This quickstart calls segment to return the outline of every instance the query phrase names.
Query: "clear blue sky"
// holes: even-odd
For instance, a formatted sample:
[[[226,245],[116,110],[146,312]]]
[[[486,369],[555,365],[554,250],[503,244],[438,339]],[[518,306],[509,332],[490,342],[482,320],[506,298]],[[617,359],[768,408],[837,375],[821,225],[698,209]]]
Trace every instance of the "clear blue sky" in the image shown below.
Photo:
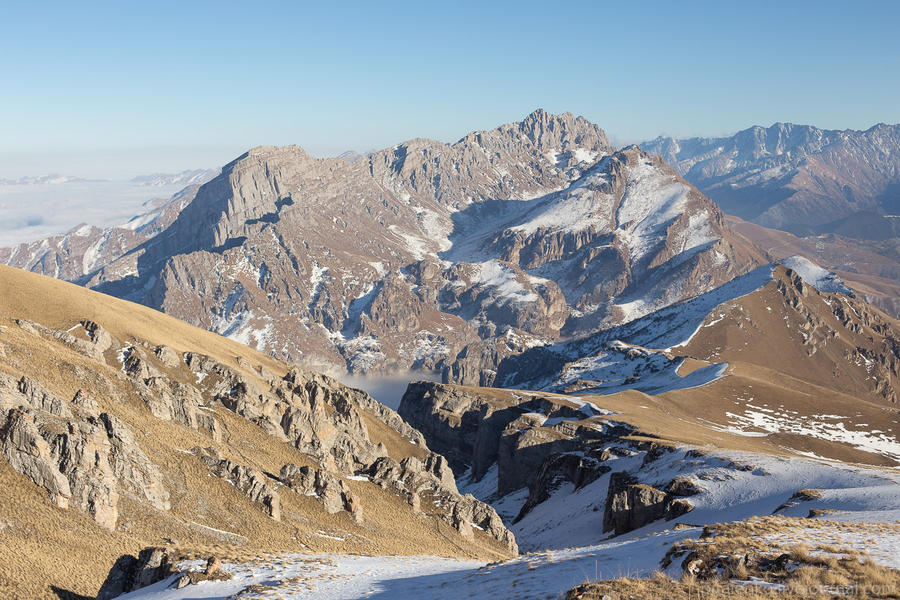
[[[900,122],[900,1],[656,2],[424,2],[181,2],[4,2],[0,7],[0,178],[54,172],[97,177],[124,177],[148,171],[217,166],[255,145],[296,143],[318,156],[385,147],[414,136],[454,141],[469,131],[516,120],[538,107],[581,114],[605,128],[615,142],[632,142],[661,135],[723,135],[754,124],[793,121],[831,128],[866,128],[877,122]]]

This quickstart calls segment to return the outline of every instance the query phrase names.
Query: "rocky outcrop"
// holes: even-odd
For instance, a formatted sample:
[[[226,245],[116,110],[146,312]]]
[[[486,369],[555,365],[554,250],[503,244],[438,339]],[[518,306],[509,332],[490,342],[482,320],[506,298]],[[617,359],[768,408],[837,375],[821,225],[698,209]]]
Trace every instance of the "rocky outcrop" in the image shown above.
[[[349,513],[357,523],[363,523],[362,507],[359,500],[353,495],[348,485],[338,477],[325,471],[307,466],[299,466],[292,464],[286,464],[281,469],[279,478],[283,484],[292,490],[302,495],[315,496],[321,499],[326,511],[331,514],[345,511]]]
[[[139,391],[140,397],[154,416],[160,419],[176,421],[194,429],[206,430],[216,441],[220,441],[221,433],[220,426],[214,415],[204,410],[205,404],[200,389],[171,378],[152,363],[147,353],[138,345],[127,346],[122,352],[123,362],[122,368],[128,376],[140,384]],[[168,352],[163,352],[164,357],[168,356]]]
[[[57,340],[65,344],[74,350],[97,361],[105,362],[105,352],[113,347],[115,341],[109,333],[95,322],[85,319],[69,330],[56,330],[26,319],[15,319],[16,324],[25,331],[38,336],[46,336]],[[80,326],[81,337],[72,334]]]
[[[118,496],[116,480],[110,465],[110,444],[104,431],[95,420],[79,421],[65,421],[42,417],[40,413],[32,409],[15,408],[9,411],[0,430],[0,445],[4,456],[12,467],[49,492],[51,500],[63,509],[73,506],[90,514],[99,526],[114,530],[118,515]]]
[[[0,450],[11,466],[48,492],[50,500],[62,508],[74,507],[87,513],[102,527],[114,530],[118,517],[119,491],[126,491],[160,510],[170,509],[169,494],[164,486],[162,475],[137,444],[131,431],[117,418],[106,413],[97,413],[97,403],[82,390],[78,390],[70,405],[30,379],[22,377],[18,381],[0,374]]]
[[[0,392],[0,406],[10,407],[22,404],[58,417],[72,419],[72,412],[64,401],[53,394],[28,377],[22,376],[14,385],[8,376],[0,374],[0,389],[5,390]]]
[[[111,447],[109,463],[121,487],[143,499],[159,510],[169,510],[171,506],[169,493],[164,486],[162,474],[157,466],[152,463],[136,442],[130,430],[116,417],[104,413],[98,416],[104,427]]]
[[[21,409],[11,409],[5,417],[5,423],[0,430],[0,444],[2,444],[3,455],[13,469],[24,475],[49,492],[51,501],[62,508],[68,508],[72,497],[72,492],[67,478],[59,471],[59,467],[53,459],[50,446],[43,438],[34,421],[34,413]]]
[[[415,511],[436,512],[466,538],[475,535],[471,527],[476,526],[501,543],[513,554],[519,552],[514,537],[491,506],[469,495],[460,495],[457,490],[445,461],[442,457],[437,456],[423,461],[410,456],[399,462],[389,457],[378,458],[364,473],[373,482],[406,498]],[[422,501],[425,497],[429,498],[432,509],[423,507]]]
[[[97,600],[111,600],[119,596],[139,589],[166,579],[177,572],[177,564],[180,559],[171,549],[160,547],[152,547],[141,550],[137,556],[129,555],[123,555],[115,562],[97,595]]]
[[[219,458],[218,452],[211,448],[195,450],[214,476],[224,479],[230,483],[241,493],[246,496],[253,502],[259,504],[268,516],[277,521],[281,521],[281,500],[276,488],[261,471],[242,465],[237,464],[230,460]]]
[[[460,388],[431,382],[422,381],[409,384],[398,408],[399,415],[424,435],[430,448],[446,457],[454,471],[460,474],[475,463],[485,463],[477,459],[475,448],[479,438],[479,430],[491,416],[495,409],[482,394],[470,393]],[[507,425],[503,421],[500,431]],[[494,437],[485,435],[485,439]],[[490,461],[483,469],[490,466]]]
[[[529,513],[534,507],[550,498],[553,493],[564,483],[573,483],[575,492],[594,481],[612,469],[602,463],[605,458],[602,451],[593,456],[583,456],[578,453],[567,453],[553,454],[547,457],[542,463],[539,471],[529,486],[529,495],[516,518],[516,522]]]
[[[429,382],[414,382],[409,385],[398,410],[401,415],[423,433],[430,447],[446,456],[457,478],[467,472],[471,481],[479,481],[494,463],[498,465],[500,494],[532,486],[539,474],[544,461],[554,455],[578,449],[587,440],[616,439],[617,430],[604,431],[575,424],[589,416],[580,409],[533,394],[517,394],[513,392],[482,390]],[[553,426],[541,427],[549,418]]]
[[[661,519],[670,520],[683,515],[693,510],[693,506],[686,500],[674,497],[670,494],[645,484],[638,483],[635,477],[625,472],[611,473],[603,524],[604,532],[613,531],[616,536],[629,532]]]

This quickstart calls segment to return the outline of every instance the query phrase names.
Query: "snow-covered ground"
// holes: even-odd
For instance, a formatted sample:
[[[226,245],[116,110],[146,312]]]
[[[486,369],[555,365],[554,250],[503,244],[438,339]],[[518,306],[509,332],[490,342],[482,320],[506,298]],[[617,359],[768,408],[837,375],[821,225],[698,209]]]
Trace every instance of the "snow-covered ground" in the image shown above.
[[[811,508],[851,511],[825,515],[824,519],[879,522],[844,526],[810,520],[807,526],[768,535],[773,544],[814,546],[822,543],[869,553],[877,563],[900,568],[900,527],[895,522],[900,513],[900,474],[807,459],[789,459],[746,453],[698,456],[677,450],[640,468],[642,482],[662,484],[679,475],[689,478],[705,490],[690,499],[696,509],[676,521],[657,522],[618,538],[606,539],[601,530],[608,475],[576,492],[567,483],[512,527],[522,546],[543,549],[498,563],[427,556],[393,556],[371,557],[348,554],[309,555],[303,554],[273,555],[242,563],[224,562],[224,568],[234,574],[232,581],[200,583],[177,590],[172,587],[175,577],[121,597],[127,600],[160,600],[248,598],[325,600],[374,598],[387,600],[481,598],[560,599],[568,589],[587,580],[628,576],[647,576],[661,569],[661,560],[675,542],[700,536],[702,528],[671,529],[676,522],[698,525],[731,521],[758,515],[806,516]],[[462,487],[478,496],[487,498],[496,487],[496,466],[478,483]],[[494,503],[508,520],[526,496],[517,491]],[[643,453],[612,459],[614,470],[637,470],[644,459]],[[820,499],[786,502],[801,488],[821,489]],[[674,577],[680,576],[679,560],[663,571]],[[182,567],[200,571],[200,561],[186,562]]]
[[[207,582],[177,590],[170,588],[175,577],[121,597],[125,600],[237,599],[242,597],[323,600],[369,598],[389,600],[422,599],[500,598],[535,599],[561,598],[568,589],[589,579],[622,576],[647,576],[659,569],[660,561],[674,542],[700,535],[699,529],[672,532],[578,548],[524,555],[512,560],[498,563],[419,556],[366,557],[348,554],[314,555],[285,555],[251,563],[225,563],[225,569],[235,574],[234,580],[223,582]],[[243,597],[240,592],[253,584],[270,587],[264,595],[259,588]],[[199,570],[199,562],[187,563]]]
[[[766,433],[789,433],[842,443],[869,452],[900,461],[900,442],[894,437],[881,430],[861,425],[853,425],[848,429],[845,421],[850,422],[849,417],[837,415],[823,415],[803,416],[782,407],[772,408],[765,406],[757,406],[747,402],[737,413],[727,412],[728,424],[719,429],[742,435],[766,435]]]
[[[658,521],[627,535],[630,537],[659,532],[676,524],[704,525],[772,514],[783,505],[800,489],[812,488],[822,490],[822,497],[816,501],[798,503],[777,513],[787,516],[807,517],[810,509],[826,509],[852,512],[839,514],[846,519],[857,513],[864,514],[867,521],[894,522],[900,515],[900,473],[848,465],[831,461],[782,457],[733,451],[697,456],[684,448],[664,455],[655,461],[643,464],[645,453],[623,456],[612,455],[605,463],[614,472],[626,471],[637,475],[641,482],[663,489],[677,476],[689,479],[704,491],[688,499],[695,509],[674,521]],[[458,482],[461,492],[470,493],[493,504],[515,534],[522,551],[597,544],[610,536],[601,530],[610,476],[609,472],[577,491],[571,483],[564,483],[545,501],[537,505],[518,522],[511,523],[529,496],[527,490],[519,490],[500,498],[496,497],[497,471],[496,465],[478,482],[469,482],[464,474]]]
[[[670,359],[663,353],[688,343],[702,327],[715,323],[714,310],[720,305],[754,292],[772,280],[774,265],[766,265],[696,298],[658,311],[621,326],[602,331],[590,337],[572,342],[560,342],[546,347],[549,351],[564,358],[565,371],[541,378],[528,379],[515,372],[497,384],[504,387],[544,390],[560,390],[566,388],[577,380],[598,381],[599,385],[586,387],[593,394],[611,394],[628,388],[654,394],[704,385],[723,376],[727,363],[708,365],[683,378],[677,372],[683,361]]]

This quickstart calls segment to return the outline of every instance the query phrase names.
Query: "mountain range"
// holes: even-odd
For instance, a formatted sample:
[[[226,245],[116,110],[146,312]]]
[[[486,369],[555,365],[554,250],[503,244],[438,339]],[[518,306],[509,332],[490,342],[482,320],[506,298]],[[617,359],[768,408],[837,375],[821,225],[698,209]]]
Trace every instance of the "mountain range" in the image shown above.
[[[81,226],[64,235],[0,251],[0,283],[0,591],[4,597],[169,600],[196,597],[499,597],[580,598],[628,597],[634,582],[611,575],[652,576],[645,586],[687,586],[680,598],[751,586],[793,594],[799,585],[871,590],[898,580],[900,427],[900,321],[868,302],[896,300],[887,271],[871,274],[889,240],[766,227],[769,217],[847,208],[822,198],[852,155],[889,179],[891,137],[881,125],[860,136],[785,125],[705,143],[657,140],[666,151],[611,147],[603,130],[581,117],[538,110],[518,122],[468,134],[453,145],[419,138],[370,154],[318,159],[296,146],[255,148],[121,227]],[[410,368],[442,373],[442,381],[410,381],[396,411],[323,373],[385,373]],[[885,220],[885,204],[861,196],[879,187],[856,182],[854,199]],[[842,271],[816,263],[844,250]],[[718,188],[703,178],[711,172],[730,180]],[[811,177],[816,189],[794,190]]]
[[[790,231],[797,234],[853,232],[853,223],[869,214],[889,217],[900,213],[900,125],[879,124],[865,131],[845,130],[823,130],[812,126],[777,123],[767,128],[756,126],[739,132],[731,137],[677,139],[662,137],[640,145],[649,153],[661,155],[672,167],[706,194],[714,198],[725,212],[765,226]],[[881,219],[878,231],[870,230],[860,237],[897,235],[891,219]]]
[[[537,111],[520,122],[468,135],[454,144],[417,139],[357,160],[315,159],[298,147],[254,149],[223,168],[221,174],[200,188],[171,221],[163,219],[144,237],[120,230],[78,233],[7,252],[3,262],[69,280],[147,305],[284,358],[316,367],[360,372],[415,368],[443,371],[453,380],[489,384],[498,359],[534,345],[620,323],[708,290],[767,261],[762,251],[727,227],[721,210],[659,160],[634,147],[613,152],[602,129],[580,118]]]

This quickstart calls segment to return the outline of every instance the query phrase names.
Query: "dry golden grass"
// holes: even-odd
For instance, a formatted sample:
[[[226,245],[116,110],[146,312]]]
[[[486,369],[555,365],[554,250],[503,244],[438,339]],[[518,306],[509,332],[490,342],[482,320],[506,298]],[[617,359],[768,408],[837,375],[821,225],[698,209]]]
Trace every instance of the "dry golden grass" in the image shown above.
[[[866,598],[877,599],[900,598],[900,572],[878,564],[856,550],[815,543],[782,545],[777,540],[779,535],[793,532],[798,528],[810,529],[806,539],[816,540],[815,530],[846,529],[853,534],[872,528],[873,524],[816,521],[778,517],[762,517],[744,521],[706,527],[700,540],[685,540],[674,545],[667,556],[668,564],[677,565],[686,560],[713,567],[699,570],[697,576],[686,574],[678,580],[659,574],[647,579],[625,578],[586,583],[569,591],[566,600],[599,600],[605,596],[617,600],[659,599],[668,600],[686,600],[700,598],[736,598],[742,600],[773,598],[784,600],[847,598]],[[884,523],[874,528],[897,532],[900,526]],[[777,586],[747,585],[748,580]]]

